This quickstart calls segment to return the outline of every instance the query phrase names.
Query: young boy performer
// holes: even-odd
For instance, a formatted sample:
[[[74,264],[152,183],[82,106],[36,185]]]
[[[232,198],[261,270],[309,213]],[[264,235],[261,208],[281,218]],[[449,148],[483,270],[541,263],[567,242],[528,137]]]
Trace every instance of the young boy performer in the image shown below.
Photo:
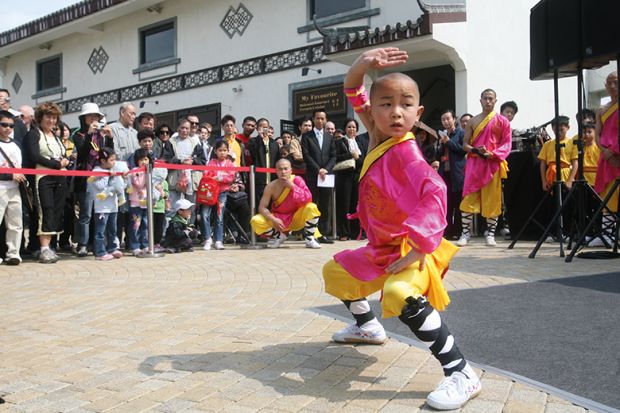
[[[323,268],[326,292],[342,300],[357,322],[332,335],[335,342],[358,342],[381,344],[387,339],[383,327],[375,317],[365,296],[383,289],[382,310],[384,317],[398,316],[431,351],[441,364],[446,376],[437,389],[428,395],[427,402],[433,408],[446,410],[458,408],[480,392],[481,384],[476,374],[459,351],[452,336],[436,310],[443,310],[450,301],[441,279],[458,248],[441,238],[446,224],[446,187],[441,177],[427,164],[410,131],[424,110],[419,104],[419,90],[415,81],[402,73],[394,73],[378,78],[371,87],[369,99],[363,87],[364,76],[367,71],[394,67],[404,63],[409,56],[395,47],[366,51],[351,66],[344,83],[346,93],[370,134],[369,152],[360,171],[358,216],[369,240],[367,245],[352,251],[347,249],[335,255]]]
[[[465,246],[470,238],[470,227],[475,213],[480,213],[487,219],[488,231],[486,238],[486,246],[496,246],[494,235],[498,218],[502,210],[502,203],[501,180],[507,178],[508,169],[506,159],[510,152],[512,143],[510,124],[507,118],[495,112],[496,94],[492,89],[487,89],[482,92],[480,101],[482,108],[482,112],[471,119],[466,125],[463,148],[468,153],[466,163],[463,196],[460,206],[462,213],[462,237],[455,243],[459,246]]]
[[[611,98],[610,102],[599,109],[596,115],[596,140],[601,149],[601,153],[599,161],[594,189],[604,199],[608,194],[615,181],[620,175],[620,151],[618,139],[618,76],[617,72],[612,72],[606,77],[605,87]],[[615,225],[614,215],[606,210],[604,210],[602,218],[602,228],[605,235],[608,239],[613,232]],[[618,204],[618,189],[616,189],[606,206],[613,212],[617,212]]]
[[[303,230],[307,248],[317,249],[321,247],[316,238],[320,236],[317,228],[320,215],[317,205],[312,202],[312,196],[303,179],[293,175],[290,161],[286,159],[279,159],[275,165],[278,179],[270,182],[265,188],[259,204],[259,213],[253,217],[250,222],[253,230],[259,235],[269,238],[268,248],[277,248],[286,240],[288,231]],[[271,204],[271,210],[267,207]]]

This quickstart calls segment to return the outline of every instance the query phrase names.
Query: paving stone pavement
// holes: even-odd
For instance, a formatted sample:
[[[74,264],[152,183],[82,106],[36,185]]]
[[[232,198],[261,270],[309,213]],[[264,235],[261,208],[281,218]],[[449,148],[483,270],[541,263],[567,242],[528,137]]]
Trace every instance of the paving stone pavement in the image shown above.
[[[331,333],[345,324],[312,310],[338,302],[324,293],[320,268],[337,250],[359,246],[360,242],[350,241],[325,246],[320,250],[308,250],[295,241],[278,250],[241,250],[231,246],[223,251],[199,251],[150,259],[125,258],[107,262],[67,257],[52,266],[26,262],[17,267],[0,266],[2,330],[0,337],[0,395],[6,402],[0,405],[0,412],[241,412],[432,412],[424,403],[425,397],[441,379],[441,368],[428,352],[392,338],[384,346],[338,345],[330,342]],[[604,272],[615,270],[615,261],[576,260],[570,265],[558,257],[556,244],[544,244],[536,261],[526,258],[534,244],[520,242],[512,252],[501,242],[497,248],[486,248],[476,239],[456,256],[445,281],[449,290],[472,288]],[[483,412],[528,413],[578,413],[586,410],[533,387],[479,369],[484,387],[482,393],[459,411],[464,413]]]

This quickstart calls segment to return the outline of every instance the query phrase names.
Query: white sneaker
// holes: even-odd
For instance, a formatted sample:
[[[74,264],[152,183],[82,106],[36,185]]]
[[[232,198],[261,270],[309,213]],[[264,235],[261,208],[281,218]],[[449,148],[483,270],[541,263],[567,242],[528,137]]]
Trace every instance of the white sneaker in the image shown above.
[[[214,246],[216,250],[223,250],[224,248],[223,242],[221,241],[216,241]]]
[[[491,246],[493,247],[497,245],[494,236],[488,235],[487,235],[485,239],[486,239],[486,244],[487,246]]]
[[[462,234],[460,238],[456,242],[455,244],[460,247],[467,245],[468,242],[470,238],[470,235]]]
[[[314,238],[306,239],[305,244],[306,244],[306,248],[317,249],[323,248],[322,247],[318,241],[313,237]]]
[[[267,243],[267,248],[271,248],[275,249],[280,247],[287,239],[287,234],[282,232],[279,236],[274,238],[270,238]]]
[[[387,341],[387,337],[383,327],[368,331],[363,330],[355,324],[351,324],[332,335],[332,340],[339,343],[357,343],[378,344],[382,344]]]
[[[509,228],[505,227],[500,230],[500,234],[506,236],[510,235],[510,231]]]
[[[480,392],[482,387],[479,379],[468,363],[462,372],[453,372],[449,377],[444,378],[437,388],[429,394],[426,401],[429,406],[438,410],[451,410],[460,408],[469,400],[477,396]]]
[[[587,246],[592,247],[604,247],[606,246],[601,237],[587,237],[586,240]],[[613,246],[613,244],[609,238],[605,236],[603,236],[603,237],[608,244]]]
[[[211,250],[212,245],[212,241],[213,240],[209,239],[207,240],[206,240],[204,245],[202,249],[206,251]]]

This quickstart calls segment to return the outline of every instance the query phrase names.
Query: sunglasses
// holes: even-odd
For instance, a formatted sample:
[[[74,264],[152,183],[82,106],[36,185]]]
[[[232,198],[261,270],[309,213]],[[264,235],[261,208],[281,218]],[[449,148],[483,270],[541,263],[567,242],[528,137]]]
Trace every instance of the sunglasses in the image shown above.
[[[163,135],[168,135],[171,133],[168,131],[163,130],[158,134]]]
[[[6,97],[4,98],[0,98],[0,102],[10,102],[11,100],[11,98],[10,97]]]
[[[15,123],[9,123],[1,122],[0,125],[2,127],[9,128],[13,129],[15,125],[13,124]]]
[[[198,126],[199,124],[199,122],[188,122],[193,126]]]

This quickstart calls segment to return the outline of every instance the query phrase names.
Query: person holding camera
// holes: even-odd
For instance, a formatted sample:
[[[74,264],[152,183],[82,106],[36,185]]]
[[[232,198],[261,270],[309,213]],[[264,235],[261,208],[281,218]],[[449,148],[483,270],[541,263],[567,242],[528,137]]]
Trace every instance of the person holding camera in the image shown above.
[[[262,118],[257,121],[258,136],[251,138],[248,144],[249,152],[256,168],[274,168],[277,161],[280,157],[280,152],[277,143],[269,137],[269,120]],[[257,173],[255,178],[256,188],[256,207],[257,207],[267,184],[276,178],[275,174],[265,173]]]
[[[99,165],[99,151],[105,147],[114,149],[114,144],[110,127],[106,125],[104,115],[100,112],[97,103],[85,103],[79,116],[80,128],[74,135],[75,152],[77,152],[76,165],[75,170],[93,171],[94,167]],[[79,257],[87,257],[90,234],[90,225],[93,214],[94,200],[94,193],[87,191],[87,177],[73,177],[73,191],[76,201],[79,205],[79,214],[77,232],[78,248],[77,252]]]
[[[70,162],[66,155],[66,149],[55,133],[62,112],[59,106],[52,102],[46,102],[37,106],[35,110],[35,117],[38,127],[31,129],[25,139],[28,146],[29,157],[35,168],[43,170],[41,175],[35,175],[35,188],[34,193],[36,207],[38,211],[38,218],[37,233],[41,247],[39,258],[39,263],[56,263],[60,257],[50,248],[51,237],[63,233],[63,227],[64,203],[66,191],[66,180],[64,176],[45,175],[45,170],[59,170],[66,169]]]

